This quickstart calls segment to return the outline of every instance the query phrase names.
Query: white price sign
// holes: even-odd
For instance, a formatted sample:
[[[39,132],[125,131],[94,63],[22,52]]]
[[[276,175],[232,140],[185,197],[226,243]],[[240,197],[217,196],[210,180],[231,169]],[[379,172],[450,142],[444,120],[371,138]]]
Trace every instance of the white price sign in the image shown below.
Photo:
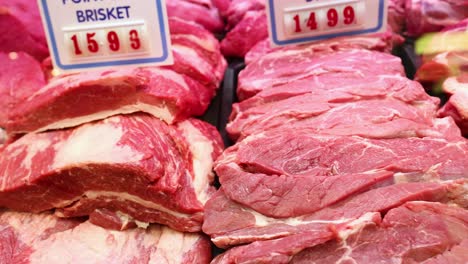
[[[173,63],[165,2],[164,0],[38,0],[44,25],[46,29],[49,46],[55,67],[63,71],[78,71],[93,68],[135,65],[168,65]]]
[[[387,12],[387,0],[279,0],[267,0],[267,6],[269,21],[269,29],[271,42],[277,46],[309,42],[337,37],[381,32],[386,30]]]

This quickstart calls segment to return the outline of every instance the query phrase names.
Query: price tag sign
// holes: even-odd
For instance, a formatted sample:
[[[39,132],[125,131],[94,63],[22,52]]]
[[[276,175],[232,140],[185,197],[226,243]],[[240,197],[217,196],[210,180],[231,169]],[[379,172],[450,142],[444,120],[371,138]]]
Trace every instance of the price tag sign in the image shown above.
[[[114,66],[128,66],[169,65],[173,63],[165,0],[37,0],[41,9],[42,18],[47,34],[48,42],[54,66],[62,71],[81,71],[87,69]]]
[[[269,26],[270,38],[273,44],[277,46],[292,44],[296,44],[321,40],[337,37],[381,32],[386,30],[387,12],[387,0],[267,0],[267,6],[269,21]]]

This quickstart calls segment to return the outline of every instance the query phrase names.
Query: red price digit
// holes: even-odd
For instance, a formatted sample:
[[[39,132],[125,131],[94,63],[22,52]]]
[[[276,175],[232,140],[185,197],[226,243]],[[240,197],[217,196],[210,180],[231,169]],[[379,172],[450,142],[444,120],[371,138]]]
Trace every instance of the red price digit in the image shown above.
[[[130,35],[131,47],[136,50],[137,50],[141,48],[141,43],[138,32],[137,30],[132,30],[130,31]]]
[[[299,15],[295,15],[294,18],[296,27],[295,25],[295,31],[296,33],[300,33],[302,31],[301,28],[300,23],[300,19]]]
[[[120,50],[120,43],[118,35],[115,31],[110,31],[107,36],[108,42],[109,42],[109,46],[110,50],[114,51],[115,52]]]
[[[335,27],[337,25],[338,21],[338,13],[336,9],[332,8],[328,10],[327,14],[328,22],[328,26],[331,27]]]
[[[76,35],[73,35],[71,38],[71,39],[73,42],[75,55],[81,55],[82,53],[81,49],[79,47],[78,39]]]
[[[343,9],[344,18],[345,16],[344,24],[348,25],[354,23],[355,17],[355,12],[353,7],[351,6],[346,6],[344,10]]]
[[[93,39],[93,37],[97,34],[95,33],[87,33],[86,36],[87,34],[88,49],[90,52],[95,53],[99,51],[99,46],[96,40]]]
[[[307,26],[312,30],[316,30],[317,28],[317,24],[316,19],[315,12],[311,12],[309,18],[307,22]]]

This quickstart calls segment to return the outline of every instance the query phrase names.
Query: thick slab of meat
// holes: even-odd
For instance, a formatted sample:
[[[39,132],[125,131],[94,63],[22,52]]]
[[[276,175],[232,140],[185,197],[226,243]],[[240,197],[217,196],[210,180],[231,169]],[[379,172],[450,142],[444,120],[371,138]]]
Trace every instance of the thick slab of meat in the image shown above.
[[[468,236],[468,210],[437,203],[417,202],[411,202],[391,210],[386,214],[381,223],[371,223],[341,235],[341,240],[333,241],[302,251],[291,259],[290,263],[339,263],[344,260],[353,261],[357,263],[420,263],[443,254],[452,254],[451,249],[456,249]],[[466,263],[468,259],[466,256],[460,255],[462,261],[449,263]]]
[[[406,22],[406,28],[408,36],[417,37],[425,33],[439,31],[445,27],[453,25],[468,17],[468,1],[464,0],[406,0],[405,4]]]
[[[366,139],[354,136],[330,136],[316,135],[313,131],[301,129],[280,129],[252,136],[225,151],[222,158],[218,160],[215,168],[226,195],[233,200],[246,205],[263,214],[273,217],[292,217],[314,212],[346,197],[376,184],[423,179],[427,177],[433,180],[449,180],[465,178],[468,167],[468,161],[465,157],[468,152],[468,141],[460,137],[456,141],[430,138],[405,138],[382,140]]]
[[[219,50],[219,44],[212,34],[199,26],[176,19],[170,19],[175,65],[161,68],[155,67],[92,71],[63,76],[53,79],[45,86],[44,75],[37,64],[21,54],[13,61],[5,54],[0,60],[13,67],[5,68],[5,75],[1,76],[0,101],[8,105],[12,110],[0,116],[0,126],[4,126],[9,133],[19,133],[71,127],[117,114],[123,114],[142,111],[153,115],[171,123],[193,116],[203,115],[223,77],[226,63]],[[31,78],[23,78],[29,71]]]
[[[10,112],[14,110],[17,104],[25,101],[29,96],[37,91],[45,85],[46,83],[45,77],[40,64],[32,57],[26,53],[22,52],[12,52],[10,53],[0,53],[0,80],[0,127],[5,127],[9,116]]]
[[[212,32],[217,33],[221,32],[224,28],[224,23],[222,19],[219,15],[218,11],[211,1],[207,1],[179,0],[167,0],[166,2],[167,12],[169,17],[173,18],[175,17],[185,21],[191,21],[196,23],[202,26],[208,30]]]
[[[241,101],[251,97],[263,90],[282,85],[289,85],[289,89],[293,92],[296,88],[294,84],[298,81],[320,83],[324,82],[324,87],[330,83],[348,85],[350,81],[353,83],[358,83],[362,80],[365,84],[367,78],[378,76],[404,76],[404,70],[400,59],[388,54],[360,49],[343,51],[338,52],[330,50],[319,52],[313,47],[301,46],[301,48],[286,50],[279,50],[268,54],[248,65],[239,75],[238,96]]]
[[[227,130],[232,138],[236,140],[257,133],[281,127],[308,128],[322,134],[347,135],[356,135],[373,138],[388,138],[418,136],[459,137],[460,133],[451,119],[441,120],[435,118],[439,103],[438,99],[429,97],[419,83],[402,78],[370,78],[368,83],[362,83],[356,84],[352,82],[345,86],[325,86],[328,88],[321,88],[322,83],[299,82],[305,86],[300,88],[298,83],[293,85],[297,88],[296,94],[288,89],[289,85],[262,91],[255,96],[235,105]],[[311,87],[307,93],[307,85]]]
[[[65,76],[52,81],[19,104],[11,111],[5,128],[10,133],[18,133],[71,127],[92,121],[123,113],[131,113],[141,111],[148,113],[170,123],[189,117],[203,114],[214,94],[214,90],[210,90],[192,79],[168,69],[152,68],[133,68],[127,69],[93,71]]]
[[[36,214],[22,213],[6,211],[0,213],[0,258],[2,263],[119,263],[209,263],[211,257],[209,241],[203,236],[196,234],[181,233],[162,226],[153,225],[146,229],[135,229],[122,232],[107,230],[87,222],[58,218],[48,213]]]
[[[37,60],[41,61],[46,58],[49,54],[47,43],[38,7],[36,1],[24,0],[0,0],[0,51],[8,53],[11,52],[24,52],[29,54]]]
[[[404,261],[412,261],[428,263],[447,263],[439,260],[449,259],[462,261],[449,263],[465,263],[467,258],[460,248],[466,247],[467,227],[467,211],[463,208],[448,206],[444,204],[428,202],[410,202],[389,211],[382,220],[379,213],[368,213],[359,218],[344,225],[331,225],[320,231],[313,228],[305,229],[299,233],[281,238],[264,241],[258,241],[247,245],[235,247],[216,258],[212,263],[339,263],[346,259],[352,260],[356,263],[407,263]]]
[[[95,219],[104,219],[101,214],[106,214],[105,209],[117,213],[107,218],[120,216],[122,223],[135,221],[166,224],[177,230],[194,232],[200,230],[203,214],[203,205],[214,190],[211,184],[213,180],[212,166],[214,160],[222,152],[222,143],[218,132],[211,126],[201,121],[191,119],[170,126],[156,118],[143,114],[136,114],[125,116],[118,116],[72,129],[55,131],[38,134],[29,134],[7,146],[0,157],[0,206],[22,211],[37,212],[57,208],[56,214],[63,217],[72,217],[99,214]],[[95,222],[105,226],[109,225],[107,219],[105,223]]]
[[[452,117],[461,129],[462,133],[466,136],[468,136],[468,74],[466,74],[456,77],[452,77],[446,80],[443,85],[444,91],[450,95],[449,101],[439,110],[439,116],[445,117],[447,116]]]
[[[260,241],[267,241],[310,232],[321,234],[325,231],[334,230],[347,225],[369,213],[380,212],[384,213],[409,201],[447,201],[450,195],[461,189],[465,190],[466,196],[466,179],[460,182],[447,184],[415,182],[411,183],[400,183],[370,190],[353,196],[313,213],[294,217],[279,218],[269,217],[254,210],[247,206],[235,202],[227,197],[222,187],[206,204],[205,220],[203,224],[203,231],[211,236],[213,242],[219,247],[226,247]]]

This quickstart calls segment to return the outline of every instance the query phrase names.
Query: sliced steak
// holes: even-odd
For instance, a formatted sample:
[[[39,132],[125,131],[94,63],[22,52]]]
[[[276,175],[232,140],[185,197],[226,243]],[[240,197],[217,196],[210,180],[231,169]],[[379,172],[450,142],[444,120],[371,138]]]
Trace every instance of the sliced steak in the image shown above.
[[[49,213],[35,214],[11,212],[0,212],[0,251],[2,263],[112,263],[116,262],[125,263],[209,263],[211,257],[209,241],[203,235],[182,233],[154,224],[147,229],[135,229],[122,232],[107,230],[87,222],[58,218]]]
[[[351,83],[359,83],[362,79],[364,83],[366,78],[379,76],[404,76],[404,70],[399,58],[388,54],[360,49],[354,50],[338,51],[338,52],[327,50],[318,52],[311,47],[303,46],[301,48],[286,50],[279,50],[275,52],[271,52],[247,66],[239,75],[238,96],[241,101],[251,97],[263,90],[283,85],[289,85],[290,90],[296,90],[295,83],[299,81],[318,83],[325,82],[341,83],[345,85]]]
[[[142,111],[157,117],[169,123],[173,123],[188,117],[203,114],[214,94],[214,90],[208,89],[192,79],[168,69],[150,68],[132,68],[129,69],[93,71],[65,76],[52,81],[29,97],[15,108],[10,114],[8,122],[5,127],[8,133],[18,133],[71,127],[118,114]]]
[[[204,113],[215,93],[223,77],[226,63],[220,52],[218,42],[211,33],[196,25],[176,19],[169,19],[174,49],[175,64],[169,67],[127,68],[128,69],[91,71],[57,77],[44,86],[37,79],[44,75],[34,63],[28,64],[25,68],[15,67],[10,68],[5,72],[18,76],[24,76],[30,69],[32,78],[28,81],[18,77],[18,81],[11,82],[10,77],[0,80],[5,86],[5,92],[0,93],[0,101],[8,103],[13,110],[7,112],[8,122],[0,122],[6,128],[8,133],[19,133],[71,127],[117,114],[124,114],[142,111],[153,115],[171,123],[193,116],[198,116]],[[29,62],[21,56],[12,62],[0,57],[12,66],[20,66]],[[19,86],[26,86],[23,90]]]
[[[165,224],[177,230],[194,232],[200,230],[203,217],[203,206],[215,188],[211,186],[213,180],[212,165],[214,160],[222,152],[222,144],[218,132],[211,126],[201,121],[191,119],[170,126],[156,118],[143,114],[136,114],[125,116],[118,116],[72,129],[27,135],[7,146],[0,157],[0,206],[22,211],[37,212],[57,208],[56,214],[63,217],[72,217],[89,215],[101,209],[117,212],[130,221],[153,222]]]
[[[264,241],[258,241],[247,245],[236,247],[217,257],[212,263],[343,263],[343,261],[352,261],[356,263],[419,263],[442,263],[446,259],[457,261],[447,263],[465,263],[467,259],[461,248],[466,247],[467,227],[467,211],[461,208],[430,202],[409,202],[399,207],[391,210],[382,219],[379,213],[368,213],[357,219],[346,224],[336,225],[331,225],[320,231],[313,228],[307,229],[299,233],[281,238]]]
[[[385,216],[381,223],[369,224],[352,231],[343,232],[339,240],[329,242],[303,251],[292,258],[290,263],[340,263],[344,261],[352,261],[356,263],[420,263],[429,259],[445,253],[450,254],[450,249],[455,248],[468,237],[468,211],[460,208],[437,203],[411,202],[400,207],[390,210]],[[466,263],[468,258],[464,257],[463,262],[450,262],[453,263]]]
[[[353,196],[313,213],[294,217],[280,218],[268,217],[244,205],[235,202],[227,197],[222,188],[208,201],[205,207],[205,220],[203,224],[203,231],[211,236],[213,242],[219,247],[225,247],[250,243],[257,241],[265,241],[282,238],[311,231],[321,235],[324,231],[335,230],[347,225],[369,213],[384,213],[409,201],[448,201],[447,197],[455,190],[462,188],[466,189],[467,183],[466,179],[458,182],[441,184],[437,183],[401,183],[370,190]]]
[[[439,99],[429,97],[420,85],[405,79],[384,79],[372,83],[333,87],[322,89],[318,87],[310,88],[311,91],[302,93],[298,90],[297,95],[281,93],[287,85],[278,90],[271,88],[273,94],[261,93],[240,103],[234,105],[231,121],[227,126],[227,130],[232,139],[242,139],[259,131],[266,131],[282,127],[301,129],[305,128],[314,129],[319,134],[356,135],[373,138],[389,138],[415,136],[460,137],[460,134],[452,120],[445,120],[435,119]],[[436,125],[443,122],[450,123],[447,130]]]

